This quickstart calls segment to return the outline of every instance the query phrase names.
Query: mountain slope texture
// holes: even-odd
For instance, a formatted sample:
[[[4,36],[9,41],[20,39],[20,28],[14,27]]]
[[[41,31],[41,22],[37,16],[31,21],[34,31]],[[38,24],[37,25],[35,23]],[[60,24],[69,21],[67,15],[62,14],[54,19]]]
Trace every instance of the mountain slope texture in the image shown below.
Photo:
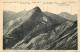
[[[25,14],[24,17],[18,17],[17,19],[9,21],[9,22],[4,25],[3,32],[4,33],[3,38],[3,49],[7,49],[20,50],[76,50],[78,49],[77,45],[78,47],[77,33],[78,35],[77,30],[77,21],[72,21],[71,19],[71,21],[55,14],[53,14],[49,13],[49,14],[45,12],[43,13],[39,7],[36,7],[32,9]]]

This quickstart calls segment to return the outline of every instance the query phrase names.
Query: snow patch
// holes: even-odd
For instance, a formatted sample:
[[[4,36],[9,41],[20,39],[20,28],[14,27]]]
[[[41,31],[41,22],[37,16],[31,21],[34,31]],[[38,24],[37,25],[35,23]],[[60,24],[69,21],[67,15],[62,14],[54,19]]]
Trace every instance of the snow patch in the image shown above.
[[[19,20],[20,20],[21,17],[20,17],[18,18],[16,19]]]
[[[45,17],[43,17],[43,21],[47,22],[47,18]]]
[[[10,26],[13,24],[13,20],[12,19],[9,23],[9,27]]]
[[[43,22],[41,23],[45,24],[47,23]]]

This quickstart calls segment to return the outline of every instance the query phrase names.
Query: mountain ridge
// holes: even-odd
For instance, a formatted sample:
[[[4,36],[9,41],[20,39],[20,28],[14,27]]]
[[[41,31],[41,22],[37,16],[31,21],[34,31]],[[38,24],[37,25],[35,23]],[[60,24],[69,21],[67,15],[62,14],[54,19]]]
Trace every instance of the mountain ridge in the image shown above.
[[[61,49],[65,50],[69,49],[71,50],[75,50],[73,49],[77,50],[77,38],[74,37],[77,37],[77,23],[76,23],[77,21],[74,22],[74,21],[67,20],[59,16],[54,14],[52,17],[50,14],[48,15],[42,12],[40,8],[38,7],[36,7],[32,9],[25,14],[27,16],[23,17],[20,18],[20,16],[18,19],[14,20],[14,23],[10,24],[12,25],[7,24],[4,30],[3,41],[4,39],[3,44],[3,49],[9,49],[20,50],[18,49],[25,50],[32,50],[30,49],[37,50],[60,50],[58,49],[63,50]],[[74,42],[70,43],[72,42],[70,41],[76,41]],[[66,44],[68,46],[65,46]],[[74,44],[76,46],[73,46]],[[68,44],[71,43],[70,45]],[[63,44],[64,46],[62,46]],[[70,46],[71,44],[72,46]],[[74,38],[71,38],[72,37]]]
[[[73,15],[66,12],[63,12],[58,15],[61,16],[69,20],[76,21],[77,21],[77,14],[75,14]]]

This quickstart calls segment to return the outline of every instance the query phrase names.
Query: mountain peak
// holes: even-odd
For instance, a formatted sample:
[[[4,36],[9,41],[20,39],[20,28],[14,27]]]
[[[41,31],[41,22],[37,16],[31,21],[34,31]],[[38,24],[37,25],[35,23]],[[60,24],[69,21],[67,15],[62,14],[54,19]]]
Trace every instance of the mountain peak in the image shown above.
[[[41,10],[37,5],[33,10],[40,12],[41,12]]]
[[[36,9],[40,9],[37,5],[35,8]]]

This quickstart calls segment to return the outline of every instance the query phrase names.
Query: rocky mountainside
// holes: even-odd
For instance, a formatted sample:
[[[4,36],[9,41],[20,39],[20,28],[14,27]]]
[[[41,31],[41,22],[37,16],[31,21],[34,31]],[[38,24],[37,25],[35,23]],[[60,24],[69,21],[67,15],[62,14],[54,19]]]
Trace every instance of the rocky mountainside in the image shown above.
[[[49,16],[54,20],[55,20],[59,23],[63,23],[63,21],[69,20],[58,15],[48,12],[44,12],[45,15]]]
[[[71,21],[61,17],[57,15],[55,15],[51,16],[46,14],[41,11],[39,7],[36,7],[32,9],[33,10],[28,11],[24,17],[19,17],[15,20],[12,20],[5,25],[4,28],[3,43],[3,49],[13,49],[18,50],[16,49],[20,50],[18,49],[23,50],[32,50],[30,49],[35,50],[70,50],[68,49],[72,50],[76,50],[77,48],[77,21]],[[61,18],[61,22],[60,20]]]
[[[24,17],[27,12],[28,11],[22,11],[17,13],[10,11],[3,11],[3,21],[4,19],[3,24],[4,25],[10,21],[13,20],[17,19],[19,17]]]
[[[12,19],[15,19],[15,17],[13,18],[10,17],[14,14],[15,14],[15,12],[9,11],[3,11],[3,21],[4,19],[3,24],[4,25]]]

